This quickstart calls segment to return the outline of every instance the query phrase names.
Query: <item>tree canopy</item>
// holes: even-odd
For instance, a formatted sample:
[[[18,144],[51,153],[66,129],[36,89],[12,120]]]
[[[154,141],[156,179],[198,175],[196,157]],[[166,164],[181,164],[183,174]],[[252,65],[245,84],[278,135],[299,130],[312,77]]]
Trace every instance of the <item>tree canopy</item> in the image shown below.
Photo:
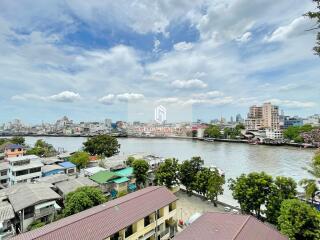
[[[84,168],[87,167],[87,166],[89,162],[89,154],[87,152],[79,151],[80,152],[75,152],[75,153],[71,155],[70,160],[70,161],[76,165],[78,169]]]
[[[147,179],[148,175],[149,166],[148,162],[142,159],[136,159],[138,160],[134,160],[134,161],[132,164],[133,169],[133,173],[136,179],[137,184],[138,186],[142,184],[143,185],[144,185]]]
[[[63,211],[63,214],[65,217],[85,210],[92,207],[103,203],[107,201],[106,197],[104,195],[101,190],[93,187],[84,186],[86,187],[81,187],[74,191],[69,193],[66,197],[65,203],[65,207]]]
[[[174,159],[167,159],[162,163],[160,165],[156,172],[156,180],[160,185],[164,185],[168,188],[170,188],[174,185],[178,184],[178,160],[173,158]]]
[[[221,130],[219,126],[215,125],[210,125],[209,127],[205,129],[204,134],[206,137],[215,138],[220,138],[222,135],[220,131]]]
[[[108,157],[110,157],[119,153],[120,144],[118,142],[116,138],[109,135],[97,135],[99,136],[90,137],[87,141],[83,143],[84,147],[84,150],[92,155],[98,155]]]
[[[192,157],[192,159],[191,160],[187,160],[180,164],[179,171],[179,179],[182,185],[183,184],[186,188],[187,192],[190,193],[192,192],[194,185],[195,180],[196,182],[196,177],[197,173],[201,170],[203,163],[204,163],[201,157]]]
[[[286,129],[283,132],[284,137],[287,139],[292,140],[296,142],[303,142],[303,137],[301,135],[302,133],[309,132],[314,129],[313,128],[311,125],[304,125],[302,126],[290,126]]]
[[[16,144],[25,145],[25,138],[21,136],[15,136],[11,138],[10,141],[11,143]]]
[[[319,30],[320,28],[320,0],[312,0],[313,2],[317,4],[317,11],[309,12],[304,15],[308,17],[311,19],[312,19],[316,20],[317,24],[311,29],[308,30]],[[320,32],[318,31],[316,39],[316,44],[314,48],[313,49],[315,53],[315,54],[320,56]]]
[[[56,155],[57,153],[57,152],[54,147],[50,144],[45,142],[44,140],[40,139],[36,141],[33,148],[27,150],[27,154],[29,155],[31,154],[36,155],[42,157],[51,157]]]
[[[296,199],[292,199],[288,200],[284,200],[281,205],[280,214],[278,221],[278,226],[281,232],[289,237],[289,239],[296,240],[316,240],[320,239],[320,213],[314,208],[306,203]]]
[[[211,200],[214,204],[216,207],[217,205],[218,195],[219,195],[223,194],[224,188],[223,190],[223,186],[225,183],[225,177],[220,175],[217,169],[216,171],[211,171],[210,174],[208,181],[207,190],[207,198]]]

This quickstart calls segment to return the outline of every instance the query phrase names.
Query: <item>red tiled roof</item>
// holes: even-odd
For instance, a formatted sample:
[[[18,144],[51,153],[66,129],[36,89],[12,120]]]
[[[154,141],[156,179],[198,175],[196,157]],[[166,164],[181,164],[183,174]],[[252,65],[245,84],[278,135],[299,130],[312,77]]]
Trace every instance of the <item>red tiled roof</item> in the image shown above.
[[[41,228],[16,236],[13,240],[29,240],[33,239],[44,240],[100,240],[104,239],[150,214],[174,201],[178,199],[176,196],[164,187],[148,187],[146,188],[98,206],[92,208],[52,223]]]
[[[263,223],[254,217],[249,215],[240,215],[224,213],[212,212],[208,212],[203,215],[196,220],[189,226],[175,237],[174,240],[198,240],[202,239],[227,240],[287,240],[287,238],[280,233],[275,229],[270,226]]]

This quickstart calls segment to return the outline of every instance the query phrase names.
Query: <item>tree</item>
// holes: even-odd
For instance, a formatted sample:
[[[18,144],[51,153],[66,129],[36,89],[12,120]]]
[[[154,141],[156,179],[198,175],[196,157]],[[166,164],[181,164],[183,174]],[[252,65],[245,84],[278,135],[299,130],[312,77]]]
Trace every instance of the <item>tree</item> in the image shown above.
[[[217,206],[218,195],[224,194],[223,193],[224,189],[223,188],[224,183],[225,185],[225,180],[224,176],[221,176],[216,168],[214,171],[211,171],[210,176],[208,181],[207,190],[207,198],[211,200],[214,204],[214,206]]]
[[[84,150],[92,155],[98,155],[108,157],[110,157],[119,153],[120,144],[118,142],[116,138],[109,135],[97,135],[99,136],[90,137],[87,141],[83,143],[84,147]]]
[[[196,191],[198,193],[206,197],[208,190],[208,182],[211,175],[211,172],[209,168],[202,168],[201,170],[197,172],[195,180],[193,184],[192,189]]]
[[[300,135],[303,133],[309,132],[314,128],[310,125],[304,125],[302,126],[290,126],[286,129],[284,130],[283,134],[286,139],[293,140],[295,142],[299,142],[297,143],[303,142],[303,137]]]
[[[236,178],[236,180],[232,179],[229,180],[230,184],[229,187],[232,192],[234,199],[238,200],[242,211],[248,214],[255,214],[257,218],[261,218],[261,206],[266,203],[267,198],[271,190],[272,185],[273,181],[272,177],[263,172],[260,173],[254,172],[247,175],[243,174],[239,177]]]
[[[278,221],[278,226],[281,232],[289,237],[289,239],[296,240],[316,240],[320,239],[320,216],[317,210],[306,203],[296,199],[292,199],[288,200],[284,200],[281,205],[280,214]]]
[[[148,175],[149,165],[146,161],[142,159],[137,159],[139,160],[135,160],[132,165],[133,169],[133,173],[136,179],[137,185],[144,185],[147,179]]]
[[[69,193],[66,197],[65,203],[65,207],[63,211],[63,214],[65,217],[80,212],[97,205],[101,204],[106,201],[106,197],[104,195],[101,190],[93,187],[81,187],[76,190],[72,192]]]
[[[203,164],[203,160],[199,157],[194,157],[190,160],[187,160],[182,163],[179,168],[179,179],[181,183],[185,186],[187,191],[190,194],[192,192],[196,178],[197,173],[201,170]]]
[[[318,187],[315,179],[304,179],[299,182],[299,184],[304,187],[305,195],[306,199],[311,199],[311,203],[315,202],[314,201],[315,195],[316,197],[316,192],[320,190],[319,189]]]
[[[160,185],[164,185],[168,188],[170,188],[174,185],[178,183],[178,160],[174,158],[172,159],[167,159],[162,163],[160,165],[156,172],[156,180]]]
[[[209,127],[205,129],[204,135],[211,138],[220,138],[221,136],[220,127],[219,127],[215,125],[210,125]]]
[[[42,157],[51,157],[57,154],[57,152],[52,145],[45,142],[44,140],[40,139],[38,140],[37,140],[33,148],[32,148],[28,150],[27,151],[28,156],[30,154],[36,155]]]
[[[133,161],[134,163],[135,158],[131,156],[130,155],[127,159],[126,164],[127,166],[132,167]]]
[[[266,208],[266,214],[267,220],[268,222],[276,225],[277,223],[278,218],[280,214],[280,208],[282,201],[286,200],[287,199],[292,199],[296,197],[297,192],[296,187],[297,189],[297,185],[296,183],[292,178],[288,177],[276,177],[270,193],[267,199]]]
[[[11,138],[10,141],[11,143],[16,144],[25,145],[25,138],[21,136],[15,136]]]
[[[87,152],[79,151],[80,152],[75,152],[75,153],[71,155],[70,160],[70,161],[76,165],[78,169],[84,168],[88,165],[89,161],[89,154]]]
[[[317,22],[316,26],[308,30],[313,30],[320,29],[320,0],[313,0],[317,5],[317,9],[319,9],[315,12],[309,12],[304,15],[312,19],[315,19]],[[320,32],[317,33],[316,45],[313,49],[315,53],[315,54],[320,56]]]

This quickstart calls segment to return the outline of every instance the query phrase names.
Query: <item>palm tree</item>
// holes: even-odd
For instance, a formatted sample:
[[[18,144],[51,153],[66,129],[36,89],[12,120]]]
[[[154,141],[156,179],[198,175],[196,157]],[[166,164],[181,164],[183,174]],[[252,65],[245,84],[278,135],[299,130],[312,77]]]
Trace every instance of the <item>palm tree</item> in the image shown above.
[[[311,203],[313,204],[315,196],[316,196],[316,192],[320,190],[317,185],[316,180],[312,179],[304,179],[299,182],[299,184],[303,187],[305,191],[305,195],[306,199],[311,199]]]

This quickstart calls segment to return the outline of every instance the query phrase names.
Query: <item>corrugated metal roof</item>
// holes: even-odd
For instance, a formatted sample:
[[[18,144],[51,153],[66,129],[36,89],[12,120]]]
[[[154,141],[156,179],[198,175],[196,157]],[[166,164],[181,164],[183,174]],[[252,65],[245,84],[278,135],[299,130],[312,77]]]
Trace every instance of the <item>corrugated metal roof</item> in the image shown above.
[[[19,149],[17,148],[25,149],[26,147],[22,145],[18,144],[9,144],[4,148],[9,149]]]
[[[37,182],[41,182],[46,183],[55,184],[59,182],[66,181],[69,179],[69,176],[65,174],[56,174],[54,175],[42,177],[36,180]]]
[[[119,183],[128,182],[129,180],[131,180],[126,177],[123,177],[119,178],[112,180],[113,182],[119,184]]]
[[[61,162],[63,163],[59,163],[59,165],[65,168],[72,168],[76,167],[76,165],[70,162]]]
[[[38,156],[34,155],[24,155],[26,156],[12,157],[8,158],[8,161],[11,162],[25,160],[32,160],[37,159],[41,160],[40,159]]]
[[[46,201],[59,199],[62,197],[59,195],[51,189],[52,185],[51,184],[41,183],[20,183],[22,184],[17,184],[7,189],[6,193],[10,202],[13,207],[15,212],[17,212],[27,207]]]
[[[225,213],[212,212],[208,212],[203,215],[196,220],[189,226],[175,237],[174,240],[197,240],[202,239],[229,240],[287,240],[287,238],[280,233],[275,229],[270,226],[263,223],[257,219],[252,216],[246,215],[241,215]]]
[[[128,177],[133,175],[133,169],[132,167],[128,167],[123,169],[115,171],[114,172],[119,175],[124,177]]]
[[[45,173],[55,170],[63,170],[64,168],[56,164],[52,164],[54,165],[46,165],[42,167],[42,172]]]
[[[106,238],[130,225],[161,208],[178,199],[176,196],[164,187],[156,187],[149,187],[130,194],[82,212],[60,220],[40,228],[15,237],[14,240],[29,240],[33,239],[42,240],[94,240],[101,240]]]
[[[115,178],[121,177],[121,176],[114,172],[106,171],[101,171],[91,176],[90,179],[91,179],[96,182],[100,184],[106,183],[111,180]]]
[[[4,202],[0,202],[0,223],[6,220],[9,220],[14,218],[15,216],[14,211],[12,206],[9,202],[5,201]]]
[[[61,191],[64,196],[80,187],[87,186],[97,187],[98,185],[98,184],[88,178],[84,177],[77,177],[79,178],[70,179],[67,181],[63,181],[55,184],[56,187]]]

